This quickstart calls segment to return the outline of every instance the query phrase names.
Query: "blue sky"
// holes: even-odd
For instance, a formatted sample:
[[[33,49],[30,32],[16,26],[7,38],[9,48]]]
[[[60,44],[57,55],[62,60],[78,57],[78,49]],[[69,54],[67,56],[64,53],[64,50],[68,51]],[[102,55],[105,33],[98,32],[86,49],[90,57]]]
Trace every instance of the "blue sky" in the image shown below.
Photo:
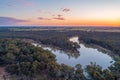
[[[47,26],[56,25],[68,25],[87,26],[91,25],[94,26],[119,26],[120,24],[120,0],[0,0],[0,25],[49,25]],[[2,23],[6,20],[6,22]],[[2,18],[4,17],[5,19]],[[18,21],[15,21],[16,20]],[[11,22],[13,23],[10,23]]]

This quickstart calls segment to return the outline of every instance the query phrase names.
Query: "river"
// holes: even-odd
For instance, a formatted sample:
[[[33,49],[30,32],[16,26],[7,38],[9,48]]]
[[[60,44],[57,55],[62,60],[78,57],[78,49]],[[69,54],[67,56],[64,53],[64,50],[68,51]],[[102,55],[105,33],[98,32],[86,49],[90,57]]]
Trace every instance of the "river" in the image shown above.
[[[46,50],[50,50],[52,53],[56,55],[57,62],[60,64],[63,63],[65,64],[73,67],[77,64],[81,64],[84,69],[86,67],[84,66],[91,64],[89,63],[93,62],[99,65],[104,69],[107,69],[110,65],[114,63],[114,59],[106,53],[105,53],[98,51],[97,47],[96,49],[91,47],[87,47],[83,44],[79,42],[77,35],[76,37],[73,37],[69,39],[70,41],[78,43],[80,46],[80,48],[78,48],[79,54],[70,53],[68,52],[62,51],[58,49],[54,49],[50,47],[46,46],[42,46],[37,44],[38,43],[33,43],[36,47],[37,45],[41,47]]]

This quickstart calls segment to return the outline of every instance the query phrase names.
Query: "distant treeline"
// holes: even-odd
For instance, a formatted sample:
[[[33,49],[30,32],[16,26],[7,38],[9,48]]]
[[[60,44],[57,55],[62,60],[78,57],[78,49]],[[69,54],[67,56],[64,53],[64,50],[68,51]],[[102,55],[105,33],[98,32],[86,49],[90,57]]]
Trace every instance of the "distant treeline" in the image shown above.
[[[70,50],[72,52],[77,52],[77,48],[80,47],[76,44],[73,44],[76,46],[72,47],[73,43],[68,40],[69,37],[76,36],[76,34],[79,38],[79,40],[85,43],[89,44],[93,43],[91,44],[96,44],[101,46],[112,51],[113,51],[114,54],[120,55],[120,33],[114,32],[92,32],[72,30],[68,31],[69,30],[51,30],[35,31],[11,31],[10,29],[4,28],[3,31],[1,27],[0,34],[0,38],[15,38],[28,39],[32,39],[39,43],[45,44],[46,45],[50,45],[58,47],[63,50]]]

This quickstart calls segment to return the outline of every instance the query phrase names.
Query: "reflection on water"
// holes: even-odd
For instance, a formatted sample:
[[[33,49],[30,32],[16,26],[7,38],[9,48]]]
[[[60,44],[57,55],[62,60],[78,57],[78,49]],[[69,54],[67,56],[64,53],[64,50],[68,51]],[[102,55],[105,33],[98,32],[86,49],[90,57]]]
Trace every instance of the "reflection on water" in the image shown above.
[[[77,64],[81,64],[83,68],[87,65],[89,65],[91,61],[92,62],[97,62],[95,63],[103,67],[103,69],[105,69],[112,64],[113,64],[114,60],[108,55],[103,53],[103,52],[98,51],[97,49],[84,46],[84,44],[80,44],[80,48],[78,48],[78,50],[80,53],[80,55],[76,54],[71,54],[73,53],[66,52],[56,49],[53,50],[51,47],[47,47],[39,45],[40,46],[44,49],[46,50],[50,50],[52,53],[56,55],[57,62],[60,64],[62,63],[66,64],[70,66],[74,66],[73,67]],[[74,37],[70,38],[70,41],[79,43],[78,38],[79,37]],[[37,44],[34,43],[34,45],[38,46],[37,45]],[[110,63],[111,62],[113,63]]]
[[[55,48],[46,46],[40,45],[38,46],[41,47],[45,50],[49,50],[50,51],[54,54],[56,55],[56,58],[59,54],[56,53],[60,53],[62,55],[63,54],[64,56],[65,54],[68,59],[75,58],[77,59],[80,55],[79,53],[71,53],[66,51],[66,52]],[[37,44],[33,44],[36,45],[37,47]]]

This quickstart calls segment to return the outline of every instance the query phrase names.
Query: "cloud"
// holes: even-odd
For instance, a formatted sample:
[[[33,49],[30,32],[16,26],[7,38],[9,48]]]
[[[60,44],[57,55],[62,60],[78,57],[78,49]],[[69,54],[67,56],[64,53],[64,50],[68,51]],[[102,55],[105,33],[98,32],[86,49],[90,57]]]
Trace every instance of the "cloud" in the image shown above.
[[[48,18],[38,17],[39,20],[52,20]]]
[[[17,24],[23,22],[30,22],[27,20],[18,19],[11,17],[0,17],[0,25],[12,25]]]
[[[57,17],[52,18],[54,19],[61,20],[65,20],[65,18],[63,18],[63,16],[59,14],[58,13]]]
[[[69,12],[70,10],[71,9],[65,8],[61,10],[64,12]]]
[[[64,18],[60,17],[54,17],[53,19],[62,20],[66,20]]]
[[[63,16],[59,14],[56,16],[61,17]]]

